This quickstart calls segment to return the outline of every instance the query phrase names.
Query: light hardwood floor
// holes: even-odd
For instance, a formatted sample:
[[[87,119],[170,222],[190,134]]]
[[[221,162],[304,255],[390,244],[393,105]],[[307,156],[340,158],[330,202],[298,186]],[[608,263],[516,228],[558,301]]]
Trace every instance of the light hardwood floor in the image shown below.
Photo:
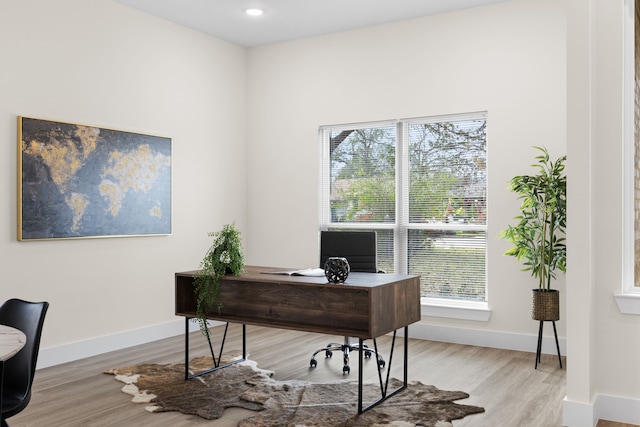
[[[544,355],[538,369],[534,369],[534,353],[519,352],[411,339],[410,344],[409,367],[409,380],[416,380],[447,390],[461,390],[470,394],[470,398],[457,402],[485,407],[486,412],[453,422],[455,427],[515,426],[522,427],[561,427],[562,400],[565,395],[565,370],[559,368],[557,356]],[[254,414],[245,410],[227,410],[223,418],[211,421],[177,413],[147,413],[143,404],[133,404],[128,396],[120,391],[122,384],[114,380],[113,376],[104,374],[105,369],[141,363],[182,363],[184,359],[184,338],[179,336],[40,370],[36,374],[32,401],[26,410],[8,420],[11,427],[110,426],[203,426],[222,427],[235,426],[238,420]],[[338,337],[256,327],[247,327],[249,357],[257,361],[260,367],[275,371],[275,379],[297,379],[313,381],[329,381],[343,379],[341,368],[342,358],[338,355],[330,359],[318,358],[318,368],[309,369],[310,354],[330,341],[343,341]],[[240,325],[231,325],[225,351],[241,349]],[[191,335],[191,356],[207,355],[206,345],[198,331]],[[396,347],[391,375],[402,378],[400,359],[401,347]],[[365,372],[365,381],[375,381],[375,370],[372,365]],[[387,336],[378,340],[379,347],[387,353],[390,341]],[[353,354],[351,378],[357,379],[357,355]],[[214,333],[221,333],[218,326]]]

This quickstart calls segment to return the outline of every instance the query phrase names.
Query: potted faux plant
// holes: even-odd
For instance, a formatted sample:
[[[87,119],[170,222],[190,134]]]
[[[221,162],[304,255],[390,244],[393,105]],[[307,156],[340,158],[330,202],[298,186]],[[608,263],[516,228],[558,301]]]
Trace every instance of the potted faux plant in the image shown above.
[[[222,303],[219,298],[220,284],[220,278],[226,274],[239,275],[244,265],[244,259],[240,235],[234,224],[225,224],[220,232],[208,232],[208,236],[213,238],[213,242],[200,264],[200,269],[194,277],[194,289],[196,296],[196,312],[200,330],[210,343],[210,338],[206,315],[215,307],[218,311],[222,308]]]
[[[546,148],[535,146],[540,152],[532,166],[537,168],[537,174],[516,176],[511,179],[509,187],[521,201],[520,215],[515,217],[517,224],[502,231],[500,237],[509,240],[514,246],[505,252],[506,255],[515,257],[517,261],[522,261],[524,266],[523,271],[530,271],[531,275],[538,279],[538,288],[532,291],[532,316],[534,320],[559,320],[559,292],[551,288],[552,282],[556,277],[556,269],[566,273],[566,249],[565,240],[566,214],[566,177],[564,173],[566,156],[562,156],[552,161]]]

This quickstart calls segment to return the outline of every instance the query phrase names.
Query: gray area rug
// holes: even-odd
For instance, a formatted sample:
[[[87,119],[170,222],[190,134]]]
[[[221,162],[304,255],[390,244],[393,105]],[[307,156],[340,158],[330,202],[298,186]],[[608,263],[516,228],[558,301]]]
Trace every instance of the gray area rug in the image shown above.
[[[304,381],[277,381],[272,378],[273,372],[259,369],[254,361],[246,361],[191,380],[184,381],[184,364],[159,365],[155,364],[145,364],[107,370],[105,373],[114,375],[117,380],[124,383],[123,392],[133,395],[132,402],[147,403],[146,409],[151,412],[177,411],[210,419],[220,418],[226,408],[237,407],[258,411],[256,415],[240,421],[238,427],[273,427],[277,426],[314,427],[326,426],[407,427],[419,426],[430,427],[443,427],[452,426],[451,421],[485,411],[481,407],[457,404],[453,401],[468,398],[469,394],[459,391],[446,391],[418,382],[411,382],[406,389],[374,408],[362,414],[357,414],[357,381],[347,380],[325,383],[315,383]],[[375,401],[380,395],[379,384],[365,384],[363,402]],[[211,357],[202,357],[190,361],[190,369],[197,372],[212,366]],[[392,378],[388,390],[394,390],[402,381]]]

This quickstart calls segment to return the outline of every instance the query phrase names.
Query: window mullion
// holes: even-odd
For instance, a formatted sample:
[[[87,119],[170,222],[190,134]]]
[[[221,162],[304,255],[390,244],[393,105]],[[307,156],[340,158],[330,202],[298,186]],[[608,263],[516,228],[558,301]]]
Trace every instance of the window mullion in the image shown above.
[[[396,174],[397,186],[396,207],[397,211],[396,224],[394,236],[395,250],[395,270],[400,274],[408,274],[408,247],[407,228],[409,221],[409,176],[408,169],[409,165],[407,124],[403,121],[399,121],[396,126],[397,137],[396,158],[396,170],[399,172]]]

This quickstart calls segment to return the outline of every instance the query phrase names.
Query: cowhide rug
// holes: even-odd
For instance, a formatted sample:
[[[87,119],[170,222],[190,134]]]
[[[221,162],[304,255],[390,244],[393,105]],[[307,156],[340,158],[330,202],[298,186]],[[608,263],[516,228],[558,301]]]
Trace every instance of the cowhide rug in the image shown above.
[[[108,370],[104,373],[115,375],[116,380],[124,383],[123,392],[133,395],[133,402],[149,404],[146,409],[151,412],[178,411],[187,414],[194,414],[206,419],[219,419],[226,408],[238,407],[260,412],[239,422],[238,427],[270,427],[277,426],[316,427],[362,426],[373,427],[412,427],[416,426],[433,427],[453,426],[450,421],[463,418],[468,415],[484,412],[482,407],[457,404],[453,402],[470,396],[462,391],[446,391],[418,382],[411,382],[406,389],[379,405],[361,414],[357,414],[357,381],[347,380],[325,383],[315,383],[303,381],[277,381],[272,378],[273,372],[259,369],[254,361],[246,361],[188,381],[184,381],[184,364],[164,365],[146,364]],[[380,397],[379,384],[364,384],[363,403],[370,402]],[[212,366],[211,357],[203,357],[190,361],[190,368],[197,372]],[[395,389],[402,381],[392,378],[389,390]]]

